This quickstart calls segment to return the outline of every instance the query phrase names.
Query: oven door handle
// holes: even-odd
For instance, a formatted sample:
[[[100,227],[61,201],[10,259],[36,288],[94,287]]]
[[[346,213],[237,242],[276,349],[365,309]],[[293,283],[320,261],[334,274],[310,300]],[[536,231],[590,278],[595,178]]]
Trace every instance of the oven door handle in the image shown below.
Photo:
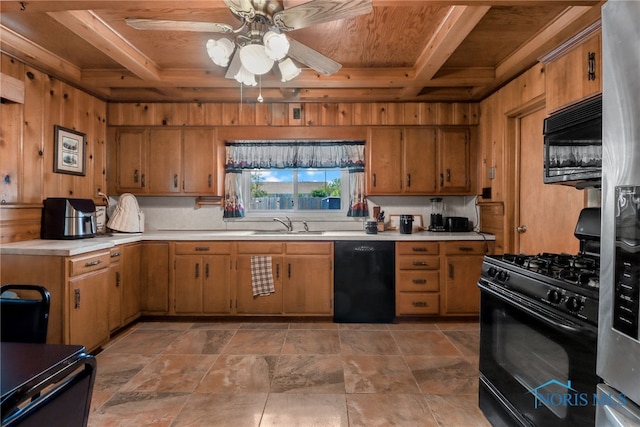
[[[509,292],[509,296],[506,295],[506,291],[495,289],[488,283],[481,280],[477,284],[482,290],[500,299],[500,300],[521,310],[541,321],[553,327],[572,333],[591,335],[597,335],[591,328],[581,326],[573,322],[567,321],[552,313],[544,314],[523,299]]]

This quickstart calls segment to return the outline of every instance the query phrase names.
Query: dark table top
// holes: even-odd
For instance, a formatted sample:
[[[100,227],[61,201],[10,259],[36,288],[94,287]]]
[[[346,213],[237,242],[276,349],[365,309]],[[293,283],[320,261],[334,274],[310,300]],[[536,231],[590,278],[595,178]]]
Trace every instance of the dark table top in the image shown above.
[[[45,379],[72,363],[80,355],[85,354],[85,347],[78,345],[42,344],[3,342],[0,345],[0,387],[2,402],[11,393],[26,385],[37,378]]]

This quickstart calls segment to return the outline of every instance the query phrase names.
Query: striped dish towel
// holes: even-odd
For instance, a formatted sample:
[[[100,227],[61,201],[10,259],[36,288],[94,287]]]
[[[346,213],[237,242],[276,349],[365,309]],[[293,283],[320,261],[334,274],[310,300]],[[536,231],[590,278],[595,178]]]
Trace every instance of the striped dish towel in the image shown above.
[[[271,293],[275,292],[275,287],[272,270],[272,260],[271,256],[252,256],[251,259],[252,286],[253,290],[253,296],[267,296]]]

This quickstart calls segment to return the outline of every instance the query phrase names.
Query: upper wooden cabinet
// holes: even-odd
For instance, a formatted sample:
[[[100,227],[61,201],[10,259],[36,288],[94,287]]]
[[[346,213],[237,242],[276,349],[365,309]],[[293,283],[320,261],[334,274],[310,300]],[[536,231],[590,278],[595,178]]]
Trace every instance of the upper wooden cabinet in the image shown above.
[[[599,28],[590,27],[541,59],[545,65],[546,85],[546,108],[548,113],[552,112],[582,99],[601,93],[602,89],[602,47],[601,32]]]
[[[110,163],[115,181],[116,193],[128,192],[139,195],[180,195],[184,194],[201,195],[220,195],[217,168],[217,151],[215,145],[213,129],[194,128],[190,129],[176,129],[136,128],[115,130],[115,149],[108,150],[116,157]]]
[[[470,194],[472,170],[470,128],[453,126],[451,127],[387,127],[370,129],[367,144],[367,191],[368,195],[423,195],[446,194]]]

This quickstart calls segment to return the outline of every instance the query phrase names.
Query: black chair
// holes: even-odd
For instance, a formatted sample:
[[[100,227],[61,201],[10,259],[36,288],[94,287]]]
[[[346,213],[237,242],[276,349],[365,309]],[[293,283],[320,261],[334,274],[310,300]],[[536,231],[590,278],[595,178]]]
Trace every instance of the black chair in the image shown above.
[[[0,310],[1,320],[0,341],[11,342],[34,343],[46,343],[50,303],[50,294],[44,287],[36,285],[8,284],[0,287],[0,295],[6,291],[21,291],[22,296],[18,298],[0,297]],[[29,299],[22,297],[28,293],[23,291],[29,291],[29,294],[36,292],[40,295],[40,299]]]

